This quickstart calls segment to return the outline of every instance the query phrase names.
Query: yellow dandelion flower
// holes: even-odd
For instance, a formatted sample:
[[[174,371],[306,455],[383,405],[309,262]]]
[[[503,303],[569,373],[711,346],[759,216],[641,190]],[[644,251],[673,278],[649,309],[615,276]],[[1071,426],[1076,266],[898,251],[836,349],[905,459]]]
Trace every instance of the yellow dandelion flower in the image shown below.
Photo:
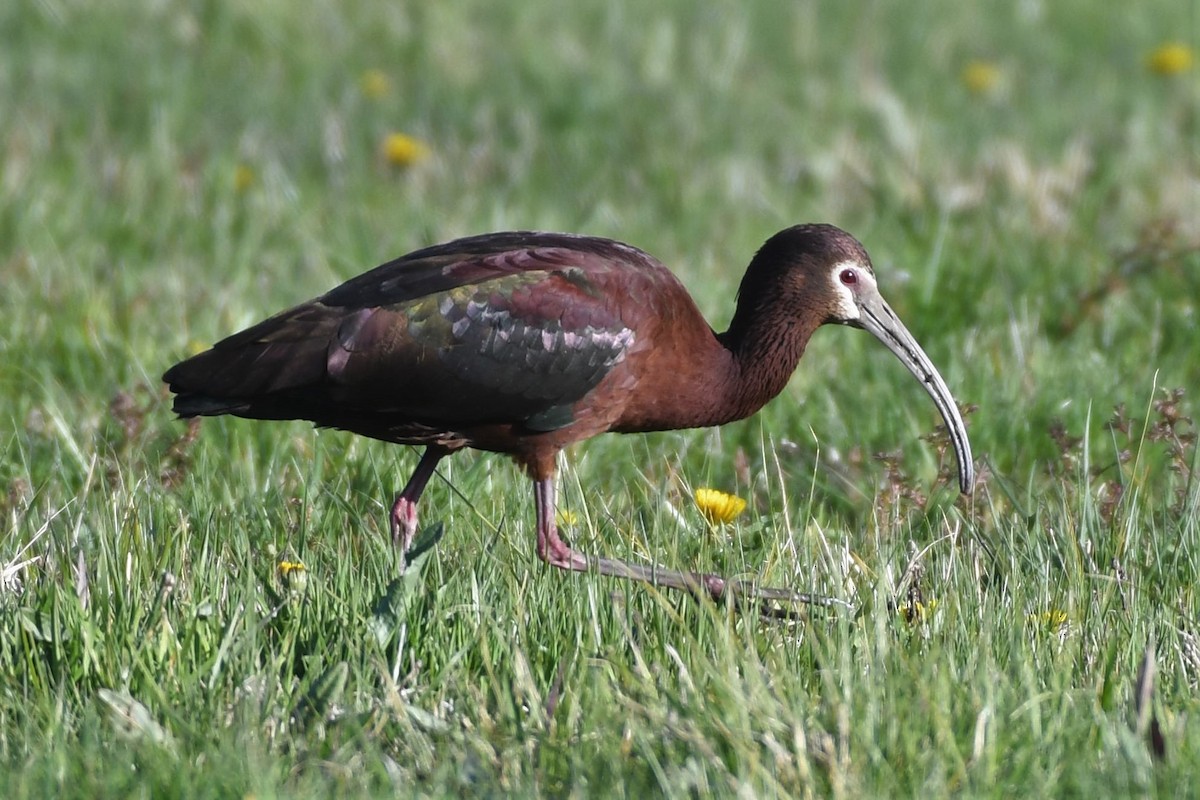
[[[278,563],[278,573],[282,582],[290,592],[297,595],[303,593],[307,587],[308,575],[306,566],[300,561],[295,562],[284,560]]]
[[[1150,70],[1157,74],[1164,76],[1176,75],[1187,71],[1192,67],[1194,60],[1194,54],[1191,48],[1181,42],[1169,42],[1161,45],[1152,51],[1147,58],[1147,65]]]
[[[909,624],[918,624],[927,621],[932,615],[939,601],[935,598],[926,602],[918,601],[900,607],[899,612],[904,621]]]
[[[245,164],[238,164],[235,168],[233,176],[233,182],[234,188],[237,193],[243,193],[250,189],[255,184],[257,177],[253,169],[249,166]]]
[[[427,159],[430,153],[429,147],[422,141],[406,134],[393,132],[389,134],[384,138],[381,149],[384,159],[390,164],[397,167],[407,167]]]
[[[747,502],[740,497],[710,488],[700,488],[695,491],[695,501],[703,516],[712,524],[729,523],[745,510]]]
[[[1060,609],[1051,609],[1045,612],[1028,614],[1027,622],[1032,625],[1042,627],[1048,630],[1056,630],[1069,623],[1069,617],[1067,613]]]
[[[385,96],[390,90],[390,82],[386,73],[378,69],[368,69],[361,74],[359,84],[363,95],[372,100],[378,100]]]
[[[573,511],[566,509],[559,509],[556,513],[556,522],[559,527],[572,527],[578,524],[578,515]]]
[[[963,69],[960,76],[962,83],[972,94],[981,95],[989,94],[997,88],[1002,76],[1001,71],[997,65],[993,63],[979,60],[974,60],[967,63]]]

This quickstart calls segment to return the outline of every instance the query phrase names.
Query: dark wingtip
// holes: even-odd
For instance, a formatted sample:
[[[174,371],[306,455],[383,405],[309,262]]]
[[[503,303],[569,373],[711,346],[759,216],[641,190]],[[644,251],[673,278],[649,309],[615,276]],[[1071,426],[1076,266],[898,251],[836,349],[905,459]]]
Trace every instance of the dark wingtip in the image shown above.
[[[178,395],[188,394],[195,391],[204,378],[197,366],[210,351],[206,351],[198,355],[194,355],[176,363],[164,372],[161,378],[163,382],[167,384],[170,391]]]
[[[183,392],[174,398],[172,409],[180,418],[189,418],[199,416],[215,416],[233,413],[245,406],[244,402],[212,397],[200,394]]]
[[[195,356],[174,365],[163,374],[162,380],[175,395],[171,409],[181,418],[188,418],[200,416],[213,416],[233,413],[246,405],[242,399],[221,398],[205,393],[201,388],[206,377],[211,385],[212,376],[202,373],[203,363]]]

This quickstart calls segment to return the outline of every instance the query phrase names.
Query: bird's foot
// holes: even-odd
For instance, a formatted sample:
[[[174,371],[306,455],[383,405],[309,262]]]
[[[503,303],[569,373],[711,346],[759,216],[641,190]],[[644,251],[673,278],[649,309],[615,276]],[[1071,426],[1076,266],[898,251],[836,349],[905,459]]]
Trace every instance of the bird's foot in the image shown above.
[[[538,507],[537,542],[537,555],[544,562],[561,569],[579,572],[595,571],[603,575],[628,579],[687,592],[700,597],[706,596],[718,603],[730,603],[736,608],[744,608],[747,601],[758,601],[758,611],[762,617],[772,619],[801,620],[803,616],[796,610],[783,608],[778,604],[817,605],[828,608],[839,607],[854,610],[851,604],[837,598],[757,585],[746,581],[727,579],[718,575],[693,572],[682,572],[635,564],[616,559],[588,556],[572,548],[560,535],[554,521],[554,485],[550,478],[535,480],[535,496]]]
[[[561,569],[584,572],[588,570],[590,559],[585,555],[575,550],[559,537],[556,530],[553,535],[548,537],[539,537],[537,544],[537,556],[544,562]]]
[[[573,549],[557,536],[539,541],[538,555],[544,562],[561,569],[580,572],[594,570],[603,575],[624,578],[687,592],[699,597],[707,597],[720,604],[730,604],[736,608],[745,608],[747,603],[757,602],[760,616],[770,619],[799,620],[803,617],[796,610],[782,605],[815,605],[824,607],[854,609],[851,604],[838,598],[777,588],[760,586],[748,581],[728,579],[718,575],[695,572],[683,572],[629,563],[618,559],[587,556]]]
[[[761,586],[749,581],[727,578],[714,574],[695,572],[683,572],[632,564],[620,560],[598,557],[587,560],[602,574],[631,579],[686,592],[698,597],[706,597],[719,604],[727,604],[739,609],[756,606],[762,618],[798,621],[804,619],[797,609],[785,607],[805,605],[854,610],[852,604],[838,598],[780,588]]]
[[[401,571],[403,571],[411,545],[416,534],[418,525],[417,504],[402,494],[394,502],[390,515],[390,528],[394,545],[401,555]]]

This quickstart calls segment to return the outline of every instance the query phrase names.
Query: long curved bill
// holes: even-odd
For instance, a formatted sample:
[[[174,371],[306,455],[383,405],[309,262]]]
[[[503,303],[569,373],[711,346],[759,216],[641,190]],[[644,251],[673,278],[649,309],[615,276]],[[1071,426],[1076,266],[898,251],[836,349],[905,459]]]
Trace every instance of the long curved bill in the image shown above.
[[[932,398],[949,432],[957,460],[960,488],[964,495],[971,492],[975,478],[970,446],[965,425],[956,403],[942,377],[914,338],[880,294],[876,292],[863,292],[857,297],[861,317],[851,324],[867,330],[886,345],[921,383]]]

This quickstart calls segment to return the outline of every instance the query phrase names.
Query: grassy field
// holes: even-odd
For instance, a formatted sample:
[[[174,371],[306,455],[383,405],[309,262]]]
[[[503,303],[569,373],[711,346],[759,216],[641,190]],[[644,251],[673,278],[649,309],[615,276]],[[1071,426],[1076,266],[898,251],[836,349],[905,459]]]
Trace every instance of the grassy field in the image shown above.
[[[0,7],[0,797],[541,794],[579,796],[1192,796],[1200,754],[1200,467],[1193,419],[1200,413],[1200,81],[1194,64],[1200,8],[1195,1],[864,4],[594,0],[572,3],[166,2],[43,0]],[[821,330],[786,393],[755,418],[717,430],[599,438],[569,452],[562,487],[571,540],[585,551],[742,575],[848,600],[858,613],[813,609],[789,625],[648,588],[543,568],[534,556],[532,487],[504,458],[466,453],[446,463],[422,507],[446,535],[399,583],[385,516],[417,453],[295,423],[176,422],[158,377],[174,360],[408,249],[470,233],[509,228],[568,230],[622,238],[655,254],[678,272],[719,330],[745,263],[767,235],[799,221],[830,221],[855,233],[872,252],[884,291],[966,406],[982,480],[970,499],[955,495],[932,404],[896,361],[862,332]],[[690,497],[702,485],[738,493],[750,508],[731,525],[708,525]]]

